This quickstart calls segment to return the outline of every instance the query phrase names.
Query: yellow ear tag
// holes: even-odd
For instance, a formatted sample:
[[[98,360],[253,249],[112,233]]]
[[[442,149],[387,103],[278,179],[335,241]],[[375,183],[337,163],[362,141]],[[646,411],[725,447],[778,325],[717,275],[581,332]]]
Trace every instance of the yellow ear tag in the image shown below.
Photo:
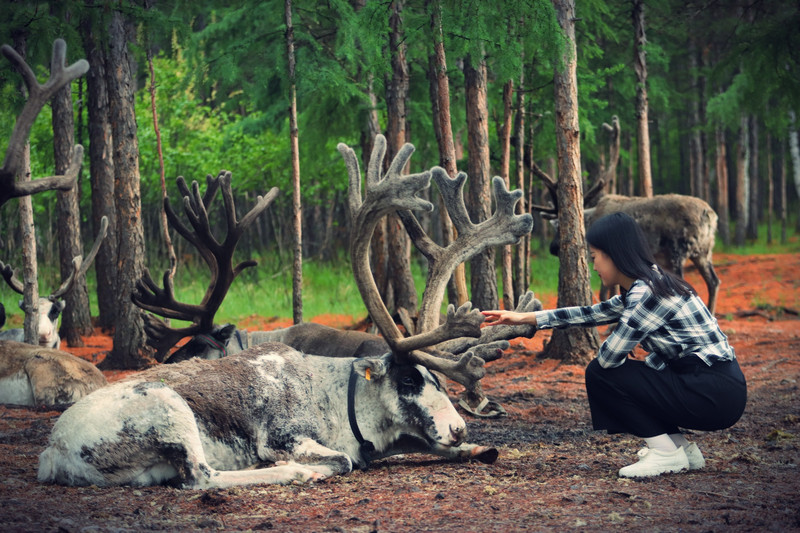
[[[366,380],[371,380],[371,372],[369,368],[368,368],[366,369],[365,370],[365,376]]]

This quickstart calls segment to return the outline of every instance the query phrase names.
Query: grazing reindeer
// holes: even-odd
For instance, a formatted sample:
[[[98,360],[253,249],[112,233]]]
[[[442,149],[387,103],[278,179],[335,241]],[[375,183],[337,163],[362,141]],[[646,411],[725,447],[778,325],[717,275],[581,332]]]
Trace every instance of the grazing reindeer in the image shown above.
[[[230,185],[230,173],[221,173],[217,179],[207,178],[208,187],[202,198],[196,182],[190,192],[183,177],[178,177],[177,184],[183,196],[186,215],[192,227],[191,231],[178,217],[166,199],[165,209],[169,223],[188,241],[197,247],[212,272],[212,279],[203,301],[197,306],[176,301],[167,273],[164,282],[164,289],[159,289],[146,270],[132,297],[135,304],[145,310],[167,318],[179,318],[193,323],[187,328],[175,329],[150,314],[145,314],[145,329],[148,335],[148,343],[156,348],[156,359],[168,363],[180,362],[195,357],[214,359],[237,353],[249,347],[266,342],[282,342],[304,353],[334,357],[378,356],[389,352],[391,347],[383,337],[362,332],[341,330],[314,323],[305,323],[278,330],[250,332],[237,329],[231,325],[213,326],[213,319],[237,273],[256,262],[241,263],[239,267],[226,266],[245,227],[241,224],[235,228],[231,225],[223,248],[213,236],[207,216],[220,180],[224,181],[223,190]],[[463,204],[463,186],[467,176],[463,173],[454,180],[449,179],[442,169],[434,168],[432,174],[448,203],[463,238],[449,248],[447,254],[429,240],[409,211],[400,214],[415,243],[429,259],[431,273],[418,326],[429,329],[437,324],[445,286],[440,280],[448,277],[459,263],[497,242],[510,243],[531,230],[532,220],[527,216],[509,219],[513,227],[505,228],[507,213],[499,210],[494,218],[478,227],[470,222]],[[508,339],[535,333],[521,326],[495,326],[485,329],[479,339],[465,337],[451,340],[438,348],[456,356],[469,350],[485,361],[496,360],[508,346]],[[503,206],[512,206],[519,199],[519,193],[507,193],[498,179],[495,184],[495,191]],[[517,304],[520,311],[534,310],[542,304],[530,293]],[[461,402],[463,408],[477,415],[504,414],[498,403],[485,412]],[[480,390],[468,391],[473,406],[488,406]],[[169,355],[166,354],[180,339],[193,334],[191,340]],[[231,195],[225,203],[228,218],[235,210]],[[413,325],[406,322],[406,330],[413,333]],[[258,215],[252,213],[248,215],[250,222]]]
[[[456,361],[425,352],[426,348],[461,336],[480,338],[483,316],[468,303],[457,309],[450,305],[444,323],[404,338],[380,298],[367,261],[369,241],[379,217],[397,210],[432,208],[431,204],[415,195],[429,184],[431,173],[400,175],[414,148],[407,144],[395,158],[385,176],[380,171],[386,140],[379,136],[370,164],[363,197],[356,156],[347,146],[339,145],[350,174],[349,204],[352,220],[350,253],[359,291],[392,351],[380,357],[336,358],[305,355],[283,344],[266,343],[218,360],[193,359],[174,365],[160,365],[92,393],[65,411],[55,424],[48,447],[40,454],[38,480],[73,485],[146,485],[169,482],[188,488],[215,488],[260,483],[284,483],[317,480],[367,466],[370,461],[400,453],[425,452],[452,459],[471,458],[493,463],[499,453],[494,448],[465,443],[466,427],[431,369],[467,386],[485,376],[484,362],[469,350]],[[428,246],[442,273],[429,280],[436,284],[459,255],[467,256],[470,239],[480,249],[484,237],[491,242],[517,239],[516,232],[531,228],[525,217],[512,214],[516,195],[506,193],[501,181],[496,186],[497,213],[444,251]],[[173,295],[167,277],[164,289],[153,287],[161,300]],[[222,267],[219,277],[233,276],[237,270],[213,261],[209,262]],[[222,177],[223,195],[230,193],[229,175]],[[232,217],[228,227],[240,228]],[[265,461],[275,466],[260,467]]]
[[[585,224],[587,228],[596,220],[603,216],[617,212],[623,212],[633,217],[642,228],[659,265],[682,277],[686,260],[690,260],[696,266],[708,289],[708,308],[714,314],[720,281],[713,267],[713,251],[718,218],[714,210],[704,201],[696,197],[673,194],[657,195],[649,198],[602,193],[603,181],[599,179],[585,196],[584,209]],[[535,210],[555,218],[558,214],[556,182],[536,166],[533,171],[544,181],[554,202],[552,207],[533,206]],[[550,247],[551,254],[558,255],[559,244],[557,231]]]

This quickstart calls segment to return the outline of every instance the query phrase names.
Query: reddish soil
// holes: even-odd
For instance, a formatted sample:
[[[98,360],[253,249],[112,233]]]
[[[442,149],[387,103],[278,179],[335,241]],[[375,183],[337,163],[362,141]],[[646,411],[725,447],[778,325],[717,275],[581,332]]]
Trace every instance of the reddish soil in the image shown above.
[[[0,531],[238,530],[319,531],[623,531],[800,531],[800,475],[798,471],[800,420],[798,381],[800,374],[800,254],[764,256],[717,255],[714,260],[723,283],[717,311],[720,322],[735,348],[749,385],[749,403],[743,418],[728,431],[691,434],[707,457],[706,469],[641,481],[618,479],[617,469],[634,461],[640,441],[625,435],[610,436],[591,430],[583,383],[583,368],[536,357],[550,332],[540,332],[532,339],[516,339],[504,357],[487,365],[489,375],[482,381],[487,394],[507,408],[507,418],[478,419],[467,416],[471,442],[495,445],[501,452],[496,464],[450,463],[431,456],[401,456],[376,462],[370,469],[303,486],[259,486],[202,492],[163,487],[73,488],[41,484],[36,481],[37,457],[45,445],[58,411],[0,406]],[[86,338],[87,348],[67,350],[96,362],[111,345],[107,336]],[[337,326],[346,326],[347,317],[327,316],[315,320]],[[704,286],[694,271],[686,276],[699,290]],[[267,327],[253,317],[245,326],[254,329]],[[546,306],[555,305],[555,295],[542,295]],[[119,379],[121,373],[107,372],[109,380]],[[461,391],[451,388],[453,398]],[[288,325],[272,322],[269,327]]]

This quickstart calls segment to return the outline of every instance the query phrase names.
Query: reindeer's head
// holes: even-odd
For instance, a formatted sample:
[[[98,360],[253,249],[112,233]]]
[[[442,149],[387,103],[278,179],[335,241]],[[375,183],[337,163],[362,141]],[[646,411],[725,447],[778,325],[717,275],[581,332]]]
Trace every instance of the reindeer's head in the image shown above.
[[[227,355],[227,344],[236,332],[236,326],[229,324],[221,326],[215,326],[210,332],[197,334],[165,359],[164,363],[177,363],[194,358],[207,359],[218,359]]]
[[[456,411],[437,377],[424,366],[400,361],[390,353],[380,357],[357,358],[353,363],[353,376],[350,385],[355,417],[351,422],[359,440],[368,441],[379,453],[402,442],[413,448],[415,442],[422,443],[427,447],[445,449],[463,444],[467,434],[466,423]],[[358,417],[358,412],[366,410],[384,412],[386,421],[382,423],[369,416]],[[381,423],[380,427],[373,427],[367,424],[358,425],[358,420],[369,420],[371,424]],[[369,452],[365,458],[369,461]]]
[[[53,300],[46,298],[40,298],[38,303],[39,323],[38,322],[39,345],[44,347],[60,349],[60,337],[58,331],[58,326],[59,318],[66,305],[64,301],[59,299]],[[28,313],[23,300],[19,300],[19,308]]]

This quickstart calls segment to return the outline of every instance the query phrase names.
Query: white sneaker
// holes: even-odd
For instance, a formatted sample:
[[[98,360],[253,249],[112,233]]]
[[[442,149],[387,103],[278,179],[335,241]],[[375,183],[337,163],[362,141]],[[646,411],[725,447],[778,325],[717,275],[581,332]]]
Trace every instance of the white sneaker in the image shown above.
[[[690,470],[696,470],[704,468],[706,463],[703,455],[695,443],[692,443],[687,446],[683,447],[688,460]]]
[[[619,470],[619,476],[624,477],[630,477],[634,478],[656,476],[663,473],[674,472],[678,472],[689,468],[689,462],[683,447],[679,447],[673,452],[664,452],[656,449],[644,448],[638,451],[638,455],[640,459],[637,463],[624,467]]]

